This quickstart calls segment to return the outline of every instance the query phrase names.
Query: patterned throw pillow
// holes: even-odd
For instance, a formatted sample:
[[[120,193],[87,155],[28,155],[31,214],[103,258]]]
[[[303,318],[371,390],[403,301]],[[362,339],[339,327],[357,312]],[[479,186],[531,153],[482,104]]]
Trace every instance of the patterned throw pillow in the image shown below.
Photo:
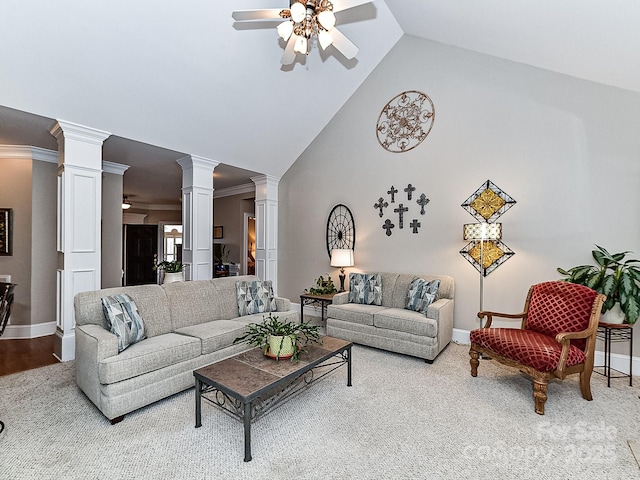
[[[382,305],[382,278],[380,274],[366,274],[350,273],[349,280],[349,303],[376,305]]]
[[[408,290],[406,308],[408,309],[426,314],[428,306],[435,301],[440,283],[440,279],[433,280],[429,282],[421,278],[414,278]]]
[[[240,281],[236,283],[236,290],[239,315],[241,316],[258,313],[262,313],[276,311],[276,302],[271,281]]]
[[[105,317],[110,327],[110,331],[118,337],[118,352],[120,353],[129,346],[138,342],[146,338],[143,321],[134,300],[126,294],[118,294],[111,296],[101,298]]]

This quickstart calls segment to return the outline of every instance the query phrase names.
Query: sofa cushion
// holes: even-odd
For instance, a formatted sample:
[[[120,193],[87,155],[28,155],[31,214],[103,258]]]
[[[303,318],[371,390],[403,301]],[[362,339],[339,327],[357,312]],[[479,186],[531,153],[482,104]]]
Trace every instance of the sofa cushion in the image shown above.
[[[415,278],[410,285],[407,293],[406,308],[410,310],[426,314],[429,305],[431,305],[435,300],[440,282],[440,280],[435,280],[428,282],[421,278]]]
[[[164,290],[160,285],[151,284],[125,287],[118,287],[92,291],[80,292],[74,296],[75,319],[78,325],[94,324],[101,325],[106,331],[110,328],[104,316],[101,300],[103,297],[126,292],[135,302],[142,317],[145,321],[145,333],[148,338],[173,331],[172,330],[169,302]]]
[[[514,360],[521,364],[542,372],[548,372],[557,369],[563,347],[552,337],[532,331],[513,328],[482,328],[473,330],[470,335],[471,342],[488,349],[498,354]],[[585,362],[585,353],[576,346],[570,345],[566,365],[570,367]]]
[[[238,281],[236,284],[236,290],[238,309],[238,314],[242,316],[250,314],[263,313],[274,311],[277,309],[271,281],[258,281]]]
[[[382,303],[382,278],[380,274],[368,274],[350,273],[349,284],[350,288],[349,293],[349,302],[357,304],[376,305],[380,306]]]
[[[223,318],[221,314],[219,305],[220,301],[214,286],[209,280],[198,280],[200,281],[177,282],[161,285],[169,300],[172,326],[174,331],[184,327],[190,326]]]
[[[200,339],[201,343],[201,354],[208,354],[232,345],[234,340],[246,333],[246,323],[232,320],[215,320],[217,321],[208,322],[179,329],[176,333],[193,337]]]
[[[107,358],[98,363],[98,377],[101,384],[108,384],[117,382],[153,371],[190,359],[197,357],[201,354],[201,343],[199,339],[174,333],[169,333],[149,338],[144,341],[133,345],[118,355]]]
[[[101,298],[105,317],[110,327],[110,331],[115,334],[118,340],[118,352],[120,353],[130,346],[146,338],[143,320],[139,313],[135,301],[128,295],[123,293]]]
[[[384,309],[384,307],[350,303],[342,305],[328,305],[327,310],[327,316],[333,318],[359,324],[368,325],[373,326],[373,314]]]
[[[254,275],[243,275],[241,276],[220,277],[210,280],[216,291],[218,305],[221,313],[221,319],[232,319],[238,316],[238,306],[236,294],[236,283],[239,281],[256,281],[261,279]]]
[[[373,325],[378,328],[403,332],[415,335],[430,337],[436,337],[438,330],[436,321],[427,317],[422,313],[404,309],[392,309],[383,310],[374,314]]]

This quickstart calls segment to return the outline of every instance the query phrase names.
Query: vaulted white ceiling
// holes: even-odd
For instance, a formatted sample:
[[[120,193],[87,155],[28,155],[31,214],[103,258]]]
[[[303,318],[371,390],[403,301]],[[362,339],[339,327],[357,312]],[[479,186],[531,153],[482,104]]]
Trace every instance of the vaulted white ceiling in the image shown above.
[[[136,163],[136,157],[161,171],[175,154],[194,154],[247,170],[281,176],[314,139],[404,33],[414,35],[586,79],[640,92],[640,3],[636,0],[445,0],[379,0],[339,13],[337,27],[361,49],[355,60],[349,62],[331,48],[324,54],[314,47],[307,57],[299,58],[292,67],[280,67],[282,47],[273,22],[235,23],[231,16],[232,10],[287,7],[288,0],[192,0],[185,2],[162,0],[111,0],[107,2],[20,0],[4,0],[0,33],[0,105],[48,119],[63,119],[110,132],[115,136],[105,144],[105,158],[111,162]],[[52,142],[41,132],[35,135],[3,120],[0,112],[0,142],[27,143],[51,149]],[[172,152],[164,156],[154,149],[145,150],[144,143]],[[138,149],[124,149],[130,139],[138,143]]]

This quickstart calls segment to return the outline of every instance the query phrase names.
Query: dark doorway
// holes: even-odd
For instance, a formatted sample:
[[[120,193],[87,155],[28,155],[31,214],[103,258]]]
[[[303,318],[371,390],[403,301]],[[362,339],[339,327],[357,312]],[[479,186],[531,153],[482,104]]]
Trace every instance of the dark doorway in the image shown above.
[[[154,262],[154,257],[157,253],[158,231],[157,225],[125,225],[124,231],[125,273],[125,286],[157,283],[157,273],[153,270]]]

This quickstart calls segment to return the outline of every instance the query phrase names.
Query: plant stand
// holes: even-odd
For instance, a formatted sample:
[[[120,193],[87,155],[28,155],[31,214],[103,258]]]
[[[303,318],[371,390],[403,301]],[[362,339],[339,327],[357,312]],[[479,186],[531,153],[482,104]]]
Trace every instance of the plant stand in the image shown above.
[[[629,378],[629,386],[632,386],[633,338],[633,333],[632,326],[628,324],[614,324],[599,322],[598,327],[597,338],[604,341],[604,365],[594,366],[594,372],[607,377],[607,386],[610,387],[610,382],[611,378]],[[629,375],[622,372],[611,367],[611,344],[619,342],[629,342]],[[612,375],[612,372],[616,372],[622,375]],[[602,372],[595,370],[601,368]]]

